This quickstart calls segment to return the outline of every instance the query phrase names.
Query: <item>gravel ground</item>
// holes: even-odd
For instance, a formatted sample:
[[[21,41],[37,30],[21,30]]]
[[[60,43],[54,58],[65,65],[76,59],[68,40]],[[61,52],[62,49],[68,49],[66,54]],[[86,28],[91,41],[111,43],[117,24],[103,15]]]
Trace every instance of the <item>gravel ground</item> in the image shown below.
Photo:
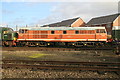
[[[87,51],[82,50],[80,51],[70,51],[72,52],[66,51],[2,51],[2,58],[4,59],[25,60],[40,60],[53,61],[57,60],[55,61],[88,61],[95,62],[93,61],[98,62],[96,61],[103,62],[120,62],[120,56],[114,54],[111,50],[109,51],[104,51],[98,50],[100,51],[90,50],[85,50]],[[5,78],[120,78],[119,75],[116,74],[112,72],[107,72],[104,74],[98,74],[97,72],[87,71],[65,71],[45,70],[34,71],[27,69],[2,69],[2,77]]]
[[[27,69],[4,69],[2,70],[3,72],[3,78],[120,78],[119,75],[116,74],[111,72],[106,72],[103,74],[98,74],[97,72],[87,71],[62,71],[48,70],[44,70],[34,71]],[[17,74],[19,75],[16,75]]]
[[[66,51],[3,51],[2,54],[2,58],[5,59],[12,59],[19,60],[17,59],[26,60],[42,60],[53,61],[57,60],[55,61],[87,61],[91,62],[89,61],[95,62],[93,61],[106,62],[120,62],[120,56],[113,54],[113,52],[111,51],[99,51],[89,50],[85,51],[81,50],[83,51],[70,51],[72,52]]]

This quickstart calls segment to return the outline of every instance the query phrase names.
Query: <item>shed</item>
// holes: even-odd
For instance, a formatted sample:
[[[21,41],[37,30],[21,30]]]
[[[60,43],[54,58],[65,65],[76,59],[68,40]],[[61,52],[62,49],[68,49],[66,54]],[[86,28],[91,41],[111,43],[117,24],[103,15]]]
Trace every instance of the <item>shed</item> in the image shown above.
[[[120,28],[120,13],[116,13],[118,14],[115,14],[104,16],[93,18],[86,24],[87,27],[94,26],[104,26],[106,29],[108,34],[111,34],[112,32],[113,25],[114,26],[119,26]]]
[[[85,26],[85,23],[81,18],[77,17],[79,18],[75,18],[61,21],[61,22],[54,23],[52,24],[44,25],[41,27],[47,27],[45,26],[54,27],[63,27],[61,26],[68,27],[78,27]]]

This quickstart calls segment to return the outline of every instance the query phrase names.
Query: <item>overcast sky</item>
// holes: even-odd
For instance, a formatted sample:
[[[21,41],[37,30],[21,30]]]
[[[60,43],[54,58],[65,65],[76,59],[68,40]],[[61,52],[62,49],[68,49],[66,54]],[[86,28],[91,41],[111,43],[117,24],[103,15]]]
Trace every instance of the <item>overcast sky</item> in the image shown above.
[[[95,1],[93,0],[92,2],[87,0],[81,1],[78,0],[73,2],[74,1],[70,0],[71,2],[66,1],[65,3],[63,0],[56,2],[54,0],[50,2],[46,0],[42,2],[43,1],[39,2],[38,0],[34,0],[34,3],[33,0],[29,0],[25,1],[24,0],[15,2],[14,0],[5,0],[1,2],[2,6],[2,20],[0,20],[0,25],[6,26],[7,24],[10,27],[15,28],[16,25],[20,26],[24,26],[26,25],[31,26],[38,25],[42,26],[41,25],[53,23],[58,22],[64,20],[70,19],[78,17],[82,18],[86,23],[92,18],[97,17],[118,13],[118,5],[118,1],[116,0],[114,2],[110,0],[104,0],[104,2],[100,1]]]

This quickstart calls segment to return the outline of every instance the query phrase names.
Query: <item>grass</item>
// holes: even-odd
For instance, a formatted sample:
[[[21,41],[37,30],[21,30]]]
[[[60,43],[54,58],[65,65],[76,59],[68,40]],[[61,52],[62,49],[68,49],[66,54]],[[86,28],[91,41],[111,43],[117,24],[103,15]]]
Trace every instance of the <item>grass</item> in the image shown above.
[[[33,55],[27,57],[32,58],[39,58],[50,54],[31,54]]]

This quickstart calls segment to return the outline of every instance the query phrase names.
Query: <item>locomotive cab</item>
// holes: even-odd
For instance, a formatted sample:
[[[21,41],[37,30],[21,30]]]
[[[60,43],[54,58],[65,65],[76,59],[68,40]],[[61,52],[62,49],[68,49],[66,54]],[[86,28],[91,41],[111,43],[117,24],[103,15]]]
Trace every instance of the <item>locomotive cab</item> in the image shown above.
[[[19,32],[18,38],[20,38],[27,39],[28,37],[28,29],[20,29]]]
[[[29,31],[26,29],[20,29],[19,32],[19,33],[23,34],[21,33],[27,33]]]
[[[1,27],[1,34],[2,46],[11,46],[16,45],[15,41],[16,41],[18,37],[18,33],[13,31],[13,29],[6,27]]]

